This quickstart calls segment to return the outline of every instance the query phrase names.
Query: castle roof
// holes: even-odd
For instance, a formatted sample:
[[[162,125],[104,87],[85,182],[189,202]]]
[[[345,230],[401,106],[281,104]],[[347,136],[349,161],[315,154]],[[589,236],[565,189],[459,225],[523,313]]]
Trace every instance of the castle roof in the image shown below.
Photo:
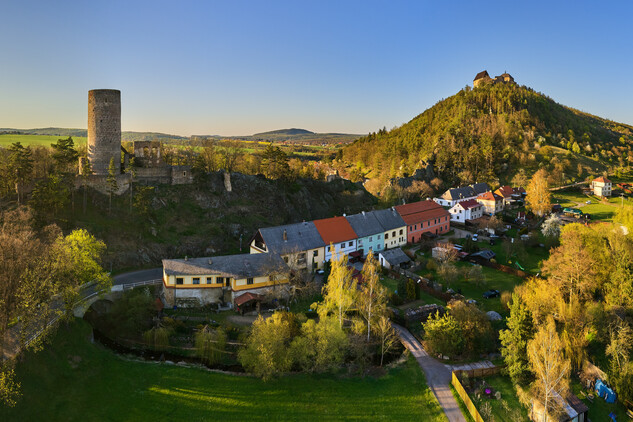
[[[485,70],[481,72],[480,72],[475,76],[474,80],[476,80],[481,79],[486,77],[490,77],[487,71]]]

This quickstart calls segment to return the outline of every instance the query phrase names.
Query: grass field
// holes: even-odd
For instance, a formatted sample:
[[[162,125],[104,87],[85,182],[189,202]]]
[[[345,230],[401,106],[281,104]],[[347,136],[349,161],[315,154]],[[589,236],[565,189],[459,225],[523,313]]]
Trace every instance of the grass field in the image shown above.
[[[32,146],[41,146],[50,147],[51,143],[56,143],[60,139],[68,137],[63,136],[35,135],[25,135],[21,134],[17,135],[11,134],[2,134],[0,137],[0,147],[7,147],[16,142],[21,142],[25,146],[29,145]],[[76,145],[85,144],[87,138],[83,137],[72,137]]]
[[[409,420],[442,421],[446,420],[437,402],[427,386],[421,369],[413,358],[382,376],[361,378],[342,375],[291,375],[267,382],[247,376],[235,376],[211,372],[200,369],[123,360],[111,352],[90,342],[90,325],[78,319],[68,328],[62,326],[50,346],[38,354],[27,354],[16,370],[22,386],[23,396],[14,409],[0,408],[0,421],[139,421],[268,420]]]
[[[609,415],[612,412],[616,414],[618,422],[631,420],[626,416],[626,410],[622,404],[617,400],[616,403],[610,404],[600,398],[595,398],[593,402],[590,402],[586,399],[582,399],[580,393],[582,389],[581,385],[577,382],[573,382],[571,385],[571,390],[589,407],[588,418],[593,422],[613,422]]]

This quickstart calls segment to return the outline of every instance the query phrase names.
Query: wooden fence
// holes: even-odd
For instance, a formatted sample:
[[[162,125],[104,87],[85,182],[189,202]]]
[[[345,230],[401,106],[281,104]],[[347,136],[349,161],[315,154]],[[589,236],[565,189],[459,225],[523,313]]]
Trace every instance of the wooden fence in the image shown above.
[[[481,368],[476,368],[465,370],[459,369],[452,372],[457,376],[465,374],[470,378],[484,377],[499,374],[501,367],[497,366]]]
[[[482,418],[474,404],[463,387],[458,378],[456,372],[452,372],[452,384],[460,398],[466,406],[470,414],[475,422],[485,422],[483,418]]]

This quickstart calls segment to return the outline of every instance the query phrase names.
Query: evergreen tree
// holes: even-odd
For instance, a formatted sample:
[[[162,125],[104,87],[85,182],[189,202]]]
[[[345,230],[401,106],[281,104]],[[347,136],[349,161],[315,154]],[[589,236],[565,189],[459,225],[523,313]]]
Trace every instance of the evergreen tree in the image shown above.
[[[32,180],[33,164],[32,151],[29,147],[25,147],[19,142],[14,143],[8,148],[10,153],[9,158],[9,175],[12,181],[15,185],[16,192],[18,200],[18,204],[22,203],[22,186]]]
[[[527,345],[534,335],[534,327],[531,313],[517,293],[512,294],[512,302],[510,308],[510,315],[507,320],[508,329],[500,331],[499,336],[502,345],[501,352],[505,361],[509,375],[514,383],[525,386],[529,384],[533,379],[533,375],[530,369],[529,361],[527,351]]]

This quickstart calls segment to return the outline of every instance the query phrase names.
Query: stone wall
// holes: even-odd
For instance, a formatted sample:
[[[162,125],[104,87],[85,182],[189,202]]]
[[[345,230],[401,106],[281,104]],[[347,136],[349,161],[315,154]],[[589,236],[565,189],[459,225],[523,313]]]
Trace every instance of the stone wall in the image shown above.
[[[221,302],[223,295],[223,288],[219,287],[215,288],[166,288],[163,283],[162,288],[162,295],[166,306],[171,307],[178,303],[182,298],[184,302],[190,303],[193,299],[199,301],[200,306],[212,303],[217,303]]]
[[[191,171],[191,166],[180,165],[180,166],[170,166],[171,172],[171,184],[174,185],[185,184],[189,184],[193,182],[193,179]]]
[[[158,141],[134,141],[133,144],[134,155],[136,164],[142,167],[160,167],[165,165],[161,153],[161,143]]]
[[[104,194],[109,194],[108,187],[107,176],[101,175],[93,175],[85,176],[85,180],[86,185]],[[113,194],[117,195],[121,195],[129,189],[131,178],[131,174],[121,174],[116,176],[118,190]],[[75,187],[78,189],[82,188],[84,183],[84,176],[80,177],[77,177],[75,181]]]

